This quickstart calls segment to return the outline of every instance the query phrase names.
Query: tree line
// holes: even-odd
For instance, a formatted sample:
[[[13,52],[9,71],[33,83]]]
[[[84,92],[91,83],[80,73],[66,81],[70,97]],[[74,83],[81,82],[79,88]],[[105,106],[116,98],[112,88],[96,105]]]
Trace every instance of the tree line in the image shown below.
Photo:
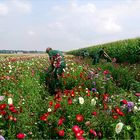
[[[20,54],[24,53],[22,54],[33,53],[45,53],[43,51],[31,50],[32,51],[19,50],[0,50],[0,54]]]

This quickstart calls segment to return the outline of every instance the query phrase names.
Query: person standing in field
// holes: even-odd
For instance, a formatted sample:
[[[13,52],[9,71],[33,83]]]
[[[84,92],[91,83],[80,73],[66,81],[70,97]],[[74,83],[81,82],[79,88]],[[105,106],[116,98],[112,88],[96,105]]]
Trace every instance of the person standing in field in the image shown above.
[[[81,53],[81,55],[83,59],[88,56],[89,56],[89,54],[87,50],[83,50]]]
[[[62,75],[66,66],[66,64],[64,56],[61,51],[57,50],[53,50],[53,49],[49,47],[46,49],[46,53],[49,55],[50,65],[47,70],[46,77],[46,84],[48,85],[48,89],[51,94],[54,94],[57,90],[61,89],[62,84],[61,83],[60,78]]]
[[[112,62],[111,57],[105,52],[104,48],[101,48],[98,52],[93,55],[93,60],[92,64],[94,65],[98,63],[99,63],[100,58],[105,58],[108,62]]]

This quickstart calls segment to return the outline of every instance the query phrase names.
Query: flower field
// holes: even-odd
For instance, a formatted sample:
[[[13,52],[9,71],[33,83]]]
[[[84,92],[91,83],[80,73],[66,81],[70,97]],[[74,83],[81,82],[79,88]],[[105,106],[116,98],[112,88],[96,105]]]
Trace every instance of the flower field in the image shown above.
[[[64,73],[61,78],[62,86],[62,91],[58,91],[56,95],[50,95],[45,86],[45,71],[49,65],[48,57],[44,55],[30,56],[32,55],[18,56],[15,55],[11,56],[2,55],[4,56],[0,56],[0,128],[0,135],[7,139],[75,139],[79,140],[94,139],[140,139],[140,97],[140,83],[139,79],[140,73],[140,69],[139,65],[130,65],[106,63],[102,62],[94,66],[91,65],[91,60],[89,59],[81,60],[75,57],[70,57],[66,56],[66,60],[67,66]]]

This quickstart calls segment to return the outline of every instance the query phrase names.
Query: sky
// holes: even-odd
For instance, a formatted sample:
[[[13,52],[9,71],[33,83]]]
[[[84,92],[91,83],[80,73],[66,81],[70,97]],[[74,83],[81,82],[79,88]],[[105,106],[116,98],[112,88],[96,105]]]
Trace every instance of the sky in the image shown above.
[[[66,51],[73,50],[99,44],[120,40],[131,38],[140,37],[140,0],[0,0],[0,49],[21,50],[33,50],[44,51],[48,47],[59,50]]]

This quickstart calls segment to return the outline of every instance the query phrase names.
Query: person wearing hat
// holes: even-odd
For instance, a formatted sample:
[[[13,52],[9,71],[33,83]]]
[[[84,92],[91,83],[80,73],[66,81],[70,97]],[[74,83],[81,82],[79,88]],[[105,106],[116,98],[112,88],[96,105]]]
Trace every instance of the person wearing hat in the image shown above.
[[[46,53],[48,54],[50,62],[50,65],[47,70],[46,79],[46,84],[48,85],[48,89],[51,94],[54,94],[57,90],[61,88],[62,84],[61,83],[60,78],[62,75],[66,66],[66,64],[64,56],[61,51],[57,50],[53,50],[53,49],[49,47],[46,49]]]

